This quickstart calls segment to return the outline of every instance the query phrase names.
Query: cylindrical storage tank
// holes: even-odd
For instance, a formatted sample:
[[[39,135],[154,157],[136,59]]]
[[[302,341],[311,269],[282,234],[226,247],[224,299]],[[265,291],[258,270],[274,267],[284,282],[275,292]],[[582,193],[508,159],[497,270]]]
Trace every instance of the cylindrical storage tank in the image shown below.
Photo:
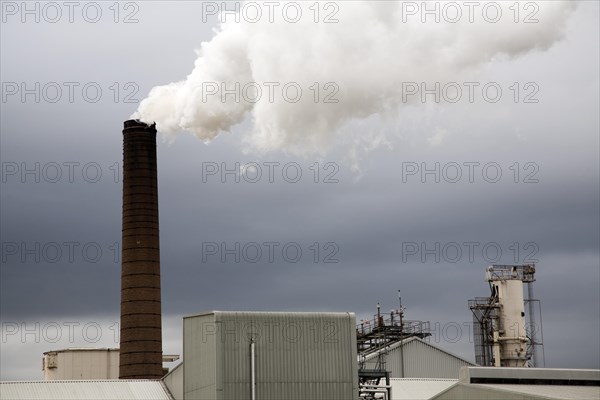
[[[501,366],[508,367],[527,367],[527,357],[526,353],[528,340],[526,336],[524,305],[523,284],[521,280],[517,279],[509,279],[495,282],[498,292],[498,296],[501,307],[501,331],[499,336],[501,357]]]
[[[120,362],[119,367],[119,379],[157,379],[163,376],[162,361],[161,306],[160,274],[159,231],[156,142],[156,124],[148,125],[137,120],[129,120],[124,123],[123,174],[122,267],[121,288]]]
[[[43,364],[44,380],[94,380],[115,379],[118,377],[119,357],[119,349],[111,348],[69,348],[60,350],[50,351],[44,353]]]

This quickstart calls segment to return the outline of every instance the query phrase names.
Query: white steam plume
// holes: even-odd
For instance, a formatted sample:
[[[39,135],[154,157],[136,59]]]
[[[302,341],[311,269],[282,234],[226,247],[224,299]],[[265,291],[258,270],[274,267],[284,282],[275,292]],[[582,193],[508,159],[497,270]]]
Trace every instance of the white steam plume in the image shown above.
[[[471,11],[463,2],[456,2],[463,13],[458,23],[447,22],[457,14],[450,7],[437,24],[432,15],[428,15],[426,24],[421,21],[422,2],[393,2],[351,1],[335,3],[339,9],[333,16],[338,23],[323,23],[323,19],[336,9],[322,3],[318,24],[314,20],[314,2],[295,2],[302,6],[302,17],[298,23],[289,23],[282,16],[282,5],[275,9],[272,24],[264,6],[261,21],[253,23],[244,18],[237,22],[230,16],[220,26],[212,40],[202,43],[193,71],[182,81],[154,87],[133,116],[147,122],[155,121],[160,132],[170,135],[187,130],[207,143],[251,115],[253,127],[243,139],[252,150],[265,151],[282,149],[296,153],[322,153],[336,133],[348,122],[393,110],[404,103],[402,92],[402,82],[422,82],[451,81],[453,76],[469,68],[501,58],[512,58],[536,49],[545,50],[562,37],[566,20],[575,7],[572,1],[527,2],[539,6],[539,10],[521,3],[518,23],[514,22],[515,12],[509,9],[515,2],[495,2],[502,6],[502,18],[494,24],[483,19],[484,1]],[[298,83],[303,95],[297,103],[285,100],[282,94],[283,85],[291,82]],[[241,94],[239,100],[230,94],[221,101],[221,83],[232,90],[238,82]],[[334,93],[337,87],[339,91],[333,97],[338,103],[323,103],[325,96]],[[315,103],[313,85],[319,83],[319,101]],[[269,86],[277,83],[272,102],[269,98]],[[256,86],[261,89],[262,97],[256,102]],[[495,18],[495,9],[488,9],[488,18]],[[528,16],[539,22],[523,23]],[[295,90],[290,87],[288,94],[294,98]],[[446,4],[441,2],[434,2],[443,10]],[[218,94],[210,95],[215,88],[219,88]],[[415,5],[420,10],[413,14]],[[325,88],[327,82],[335,83]]]

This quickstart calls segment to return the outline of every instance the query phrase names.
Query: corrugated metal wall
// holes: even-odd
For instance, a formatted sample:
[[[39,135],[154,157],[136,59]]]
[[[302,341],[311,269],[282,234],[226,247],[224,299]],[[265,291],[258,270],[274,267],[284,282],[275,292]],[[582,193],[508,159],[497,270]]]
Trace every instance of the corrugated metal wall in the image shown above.
[[[174,399],[175,400],[183,400],[183,363],[181,363],[171,370],[168,374],[164,376],[162,380],[164,384]]]
[[[216,379],[217,374],[216,359],[216,344],[214,328],[215,326],[214,315],[210,314],[191,318],[184,318],[184,339],[183,343],[184,363],[184,399],[197,399],[216,400]]]
[[[184,394],[186,399],[249,399],[251,390],[250,353],[250,342],[255,340],[256,390],[257,399],[266,400],[311,399],[344,400],[357,398],[357,379],[355,317],[350,313],[274,313],[252,312],[216,312],[212,314],[184,318]]]
[[[469,366],[474,365],[464,360],[443,351],[425,342],[415,338],[407,342],[403,346],[404,370],[404,377],[409,378],[437,378],[458,379],[461,366]],[[402,359],[399,345],[391,349],[385,357],[386,361],[386,369],[391,372],[390,376],[393,378],[398,378],[402,377]],[[376,362],[376,358],[372,358],[367,361],[366,368],[375,368]]]

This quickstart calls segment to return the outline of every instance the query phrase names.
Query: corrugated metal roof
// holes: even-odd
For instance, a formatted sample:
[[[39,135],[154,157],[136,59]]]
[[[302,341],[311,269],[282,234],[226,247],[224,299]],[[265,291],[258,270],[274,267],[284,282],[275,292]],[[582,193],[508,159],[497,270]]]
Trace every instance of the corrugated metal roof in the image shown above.
[[[72,352],[93,351],[100,351],[104,352],[109,351],[119,351],[119,348],[96,347],[73,347],[71,348],[67,348],[48,351],[44,352],[43,354],[57,353],[68,352]]]
[[[147,380],[96,380],[92,381],[44,381],[0,382],[0,400],[19,400],[23,399],[32,400],[96,400],[100,399],[107,400],[173,400],[161,381]]]
[[[596,386],[583,386],[539,385],[521,385],[499,384],[483,384],[476,386],[489,388],[489,389],[514,393],[531,395],[541,399],[557,399],[596,400],[600,399],[600,387]]]
[[[379,352],[384,354],[386,370],[391,371],[391,378],[397,378],[405,377],[410,378],[437,378],[458,379],[461,367],[474,365],[466,360],[440,348],[415,337],[413,337],[401,342],[395,343],[385,348],[372,353],[366,356],[366,368],[374,368],[378,360]],[[402,348],[402,355],[399,349]],[[404,375],[401,374],[404,368]]]
[[[430,347],[435,350],[446,354],[452,357],[462,361],[466,364],[473,366],[477,365],[453,353],[432,344],[424,340],[417,337],[412,337],[407,339],[406,339],[401,342],[397,342],[389,346],[385,349],[376,351],[366,356],[367,360],[374,358],[382,351],[388,351],[394,350],[400,347],[400,345],[406,346],[413,341],[417,341],[425,345]]]
[[[495,400],[499,399],[508,400],[521,400],[525,399],[536,400],[598,400],[600,397],[600,387],[596,386],[545,385],[499,384],[469,384],[459,383],[432,398],[438,400]]]
[[[459,381],[455,379],[437,379],[415,378],[391,378],[392,394],[392,400],[427,400],[447,389]]]

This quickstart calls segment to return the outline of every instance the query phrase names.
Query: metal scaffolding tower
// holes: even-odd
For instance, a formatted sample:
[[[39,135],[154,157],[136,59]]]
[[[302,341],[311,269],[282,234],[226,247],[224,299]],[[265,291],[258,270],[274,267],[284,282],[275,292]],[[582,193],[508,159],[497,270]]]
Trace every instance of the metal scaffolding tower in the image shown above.
[[[417,337],[424,339],[431,336],[429,322],[404,320],[404,309],[399,296],[400,307],[396,310],[392,310],[388,313],[381,313],[381,305],[377,302],[377,312],[372,319],[365,319],[360,321],[356,328],[357,342],[357,347],[359,358],[359,379],[361,399],[391,399],[390,372],[386,370],[386,356],[391,345],[412,337]],[[377,360],[375,368],[369,369],[365,368],[367,356],[377,352]],[[404,364],[402,359],[402,367],[401,376],[404,376]],[[383,379],[386,383],[382,384]]]

